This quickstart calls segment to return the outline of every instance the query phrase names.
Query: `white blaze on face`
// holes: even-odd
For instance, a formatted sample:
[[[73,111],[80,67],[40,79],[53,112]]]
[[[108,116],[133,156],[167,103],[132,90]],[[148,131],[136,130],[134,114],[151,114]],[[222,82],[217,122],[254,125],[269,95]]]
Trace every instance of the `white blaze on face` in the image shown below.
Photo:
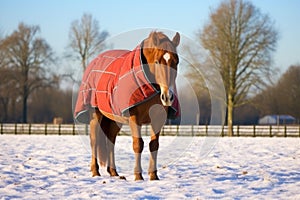
[[[168,63],[168,61],[170,58],[170,54],[169,53],[165,53],[163,56],[164,60],[165,58],[166,63]]]

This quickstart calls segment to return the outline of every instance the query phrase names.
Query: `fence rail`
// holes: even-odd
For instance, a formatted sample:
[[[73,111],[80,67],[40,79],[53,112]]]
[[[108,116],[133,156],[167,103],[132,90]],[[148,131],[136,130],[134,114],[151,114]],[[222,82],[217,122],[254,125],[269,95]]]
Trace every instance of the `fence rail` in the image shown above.
[[[89,131],[89,126],[81,124],[80,125],[70,124],[14,124],[4,123],[0,125],[0,134],[32,134],[55,135],[87,135]],[[234,136],[261,137],[300,137],[300,125],[288,125],[290,126],[279,125],[281,126],[273,125],[268,126],[264,125],[254,125],[252,126],[234,126],[233,128]],[[213,126],[197,125],[165,125],[161,132],[162,137],[163,136],[227,136],[227,126],[219,126],[211,125]],[[119,134],[122,135],[130,135],[130,129],[128,125],[124,125],[121,130]],[[150,126],[142,126],[142,135],[150,135]]]

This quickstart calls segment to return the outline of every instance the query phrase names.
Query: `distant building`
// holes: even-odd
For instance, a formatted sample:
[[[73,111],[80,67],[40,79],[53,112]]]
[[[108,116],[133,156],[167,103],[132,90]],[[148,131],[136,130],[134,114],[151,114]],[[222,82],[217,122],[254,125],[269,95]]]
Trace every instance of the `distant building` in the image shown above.
[[[277,125],[292,124],[296,124],[297,120],[293,117],[289,115],[267,115],[259,119],[258,124],[263,125]]]

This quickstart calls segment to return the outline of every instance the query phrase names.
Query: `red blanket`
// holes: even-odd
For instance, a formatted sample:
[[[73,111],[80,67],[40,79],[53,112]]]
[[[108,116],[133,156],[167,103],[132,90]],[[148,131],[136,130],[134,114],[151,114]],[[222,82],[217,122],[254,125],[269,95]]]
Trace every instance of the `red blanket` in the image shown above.
[[[142,62],[140,45],[132,51],[124,50],[115,50],[107,51],[101,54],[89,64],[84,74],[80,87],[74,112],[75,119],[83,123],[88,123],[88,111],[90,107],[97,107],[102,111],[116,115],[122,116],[132,107],[154,96],[160,92],[149,82]],[[177,98],[175,98],[173,109],[173,115],[178,116],[179,114],[179,106]]]

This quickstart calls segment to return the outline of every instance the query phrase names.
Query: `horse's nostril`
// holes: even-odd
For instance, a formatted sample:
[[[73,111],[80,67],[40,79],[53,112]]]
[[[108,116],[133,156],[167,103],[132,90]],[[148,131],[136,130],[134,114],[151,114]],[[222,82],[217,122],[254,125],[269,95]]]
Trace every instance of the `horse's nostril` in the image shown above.
[[[170,101],[172,102],[174,100],[174,96],[172,92],[170,95]]]
[[[166,96],[167,95],[163,94],[162,93],[161,98],[163,101],[166,101]]]

